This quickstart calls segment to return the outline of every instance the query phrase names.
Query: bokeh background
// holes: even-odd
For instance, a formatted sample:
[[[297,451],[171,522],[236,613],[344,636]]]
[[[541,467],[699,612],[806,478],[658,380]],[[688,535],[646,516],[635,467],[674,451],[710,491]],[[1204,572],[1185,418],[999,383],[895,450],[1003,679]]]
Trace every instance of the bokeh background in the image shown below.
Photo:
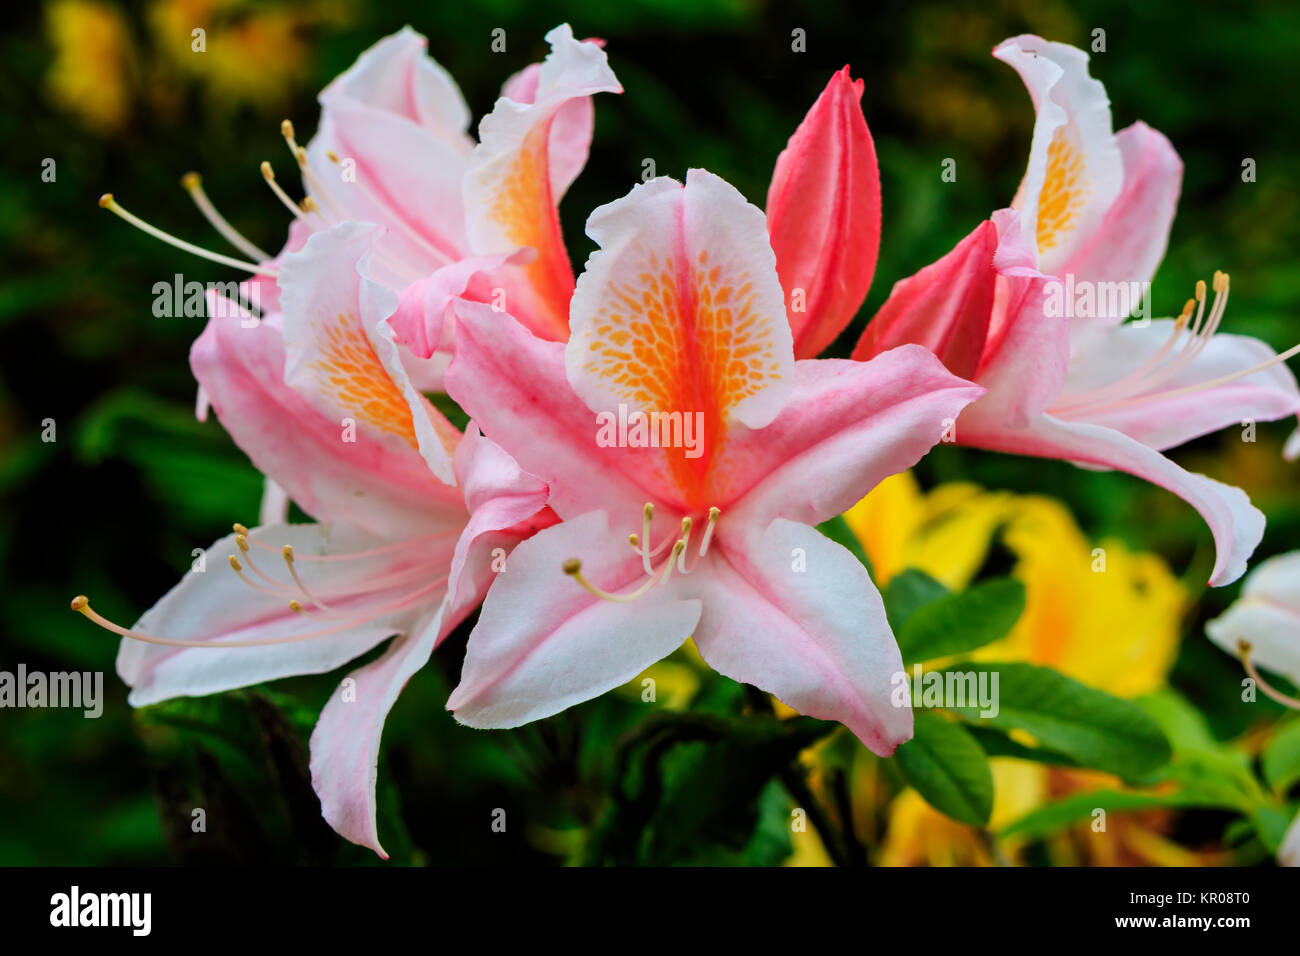
[[[271,158],[287,186],[294,180],[278,124],[292,117],[304,142],[316,124],[315,93],[376,39],[410,22],[457,80],[477,118],[489,110],[505,77],[545,54],[544,32],[567,19],[579,36],[601,36],[626,94],[599,97],[592,159],[561,207],[575,265],[593,248],[581,229],[589,210],[627,192],[649,157],[662,175],[704,165],[762,205],[775,157],[833,71],[847,63],[865,82],[864,107],[880,155],[885,231],[872,294],[837,353],[846,352],[893,282],[936,258],[1016,191],[1034,118],[1018,76],[988,55],[997,41],[1025,30],[1085,47],[1102,28],[1107,49],[1091,62],[1111,95],[1117,128],[1140,118],[1170,136],[1186,165],[1181,207],[1154,292],[1156,314],[1175,314],[1199,277],[1231,271],[1233,294],[1223,326],[1285,348],[1300,339],[1300,124],[1300,7],[1288,2],[1196,6],[1176,0],[819,3],[801,7],[757,0],[623,0],[617,3],[532,0],[253,2],[249,0],[58,0],[9,8],[0,45],[0,271],[0,585],[3,601],[0,669],[105,670],[106,707],[99,721],[68,710],[0,710],[0,863],[13,865],[202,862],[372,863],[371,854],[340,842],[322,823],[302,765],[306,735],[338,675],[307,679],[133,715],[112,669],[117,642],[67,610],[70,596],[85,591],[110,618],[133,621],[188,568],[192,551],[256,516],[262,481],[215,421],[196,423],[187,353],[202,320],[152,315],[154,282],[233,277],[133,231],[95,206],[102,191],[175,234],[219,248],[177,181],[195,169],[220,210],[261,247],[278,248],[288,218],[262,183],[257,164]],[[636,694],[616,694],[517,732],[485,734],[458,728],[440,706],[456,680],[465,637],[458,634],[410,684],[388,724],[381,770],[384,840],[397,862],[551,864],[589,859],[614,741],[640,725],[645,709]],[[1202,627],[1238,590],[1205,591],[1210,536],[1183,502],[1129,477],[940,446],[883,514],[924,513],[916,494],[963,480],[995,492],[1050,492],[1075,526],[1063,539],[1029,532],[1050,569],[1058,541],[1114,541],[1157,562],[1181,590],[1155,623],[1134,613],[1135,639],[1166,633],[1171,651],[1157,673],[1203,714],[1214,737],[1249,752],[1280,711],[1239,701],[1240,668],[1203,638]],[[853,754],[838,778],[840,821],[857,835],[854,859],[877,862],[991,862],[1012,853],[916,805],[890,776]],[[819,862],[827,848],[781,833],[793,786],[770,787],[680,834],[661,821],[647,859],[663,862]],[[1294,423],[1261,424],[1253,444],[1233,429],[1175,451],[1179,463],[1244,488],[1271,519],[1259,556],[1300,548],[1300,481],[1279,450]],[[1259,845],[1228,846],[1223,814],[1196,812],[1150,820],[1149,854],[1117,850],[1104,860],[1070,848],[1068,836],[1013,851],[1021,862],[1262,862]],[[744,692],[680,660],[659,671],[663,706],[743,710]],[[737,771],[716,755],[691,754],[667,786],[680,807],[700,807],[700,785]],[[1012,539],[992,529],[971,560],[1005,569],[1027,559]],[[189,828],[191,807],[207,807],[210,833],[200,839]],[[941,576],[951,555],[944,544],[926,558]],[[492,809],[507,810],[508,834],[490,831]],[[193,28],[207,30],[207,53],[190,52]],[[957,160],[957,182],[940,181],[943,159]],[[807,52],[791,52],[792,29],[806,30]],[[507,51],[491,52],[493,29],[506,30]],[[1242,159],[1256,160],[1257,181],[1242,182]]]

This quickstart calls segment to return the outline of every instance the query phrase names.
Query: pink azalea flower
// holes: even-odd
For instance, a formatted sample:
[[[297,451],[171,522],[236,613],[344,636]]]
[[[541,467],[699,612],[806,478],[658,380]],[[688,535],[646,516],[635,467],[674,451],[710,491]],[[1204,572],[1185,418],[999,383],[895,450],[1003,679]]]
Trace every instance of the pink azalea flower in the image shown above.
[[[260,528],[238,530],[209,548],[203,567],[191,573],[131,630],[104,620],[80,597],[73,607],[125,637],[118,667],[138,706],[181,695],[210,693],[294,674],[328,671],[398,634],[382,658],[356,672],[325,707],[312,740],[312,775],[326,818],[343,836],[381,852],[374,817],[374,784],[380,729],[397,693],[432,650],[481,600],[493,576],[492,558],[555,517],[545,509],[546,489],[473,428],[463,437],[420,393],[440,386],[441,363],[430,355],[453,340],[440,319],[451,296],[488,299],[504,289],[515,318],[548,337],[565,338],[573,277],[559,230],[557,204],[586,161],[593,126],[592,94],[620,90],[598,42],[578,42],[566,24],[548,33],[552,54],[509,80],[476,145],[467,134],[470,113],[452,79],[425,53],[426,40],[408,28],[379,42],[322,92],[320,130],[304,149],[287,120],[282,128],[309,195],[299,204],[288,197],[264,162],[266,183],[294,217],[286,247],[273,258],[236,231],[217,211],[192,173],[183,182],[204,215],[247,259],[232,258],[177,239],[134,217],[107,194],[100,204],[162,240],[213,261],[253,273],[240,292],[262,315],[210,297],[211,321],[192,351],[200,419],[211,408],[268,479]],[[283,524],[290,499],[323,523],[307,527]],[[431,331],[433,342],[422,358],[407,348]],[[208,571],[208,561],[234,567]]]
[[[915,464],[981,389],[950,375],[926,350],[909,345],[867,362],[797,359],[764,215],[721,178],[695,168],[683,184],[659,177],[592,213],[586,231],[599,245],[576,286],[568,346],[544,340],[477,303],[455,302],[457,342],[446,380],[449,392],[522,467],[549,484],[550,505],[563,521],[522,543],[489,593],[468,646],[461,682],[447,703],[460,721],[474,727],[510,727],[547,716],[626,682],[693,636],[704,658],[721,673],[767,690],[807,715],[842,721],[877,753],[887,754],[911,735],[911,710],[890,706],[890,678],[902,665],[879,595],[859,561],[812,526],[847,509],[883,478]],[[659,416],[659,447],[614,436],[610,423],[618,414]]]
[[[1038,111],[1028,167],[1012,208],[995,213],[941,259],[898,283],[861,338],[853,357],[864,360],[905,342],[924,344],[953,372],[986,385],[989,393],[961,416],[955,438],[964,445],[1126,471],[1178,494],[1203,515],[1218,547],[1210,584],[1223,585],[1240,577],[1263,532],[1264,518],[1241,490],[1184,470],[1160,453],[1196,437],[1249,420],[1274,420],[1300,412],[1300,390],[1284,362],[1298,347],[1279,355],[1257,339],[1218,332],[1229,292],[1228,276],[1216,272],[1212,302],[1203,282],[1178,318],[1120,324],[1137,305],[1165,250],[1180,187],[1181,163],[1165,137],[1140,122],[1114,134],[1105,89],[1087,74],[1087,54],[1065,45],[1023,35],[1000,44],[993,54],[1019,70]],[[1091,290],[1093,307],[1072,318],[1062,292]]]
[[[295,218],[284,253],[300,249],[308,236],[345,221],[372,222],[386,227],[370,263],[373,277],[401,293],[398,312],[391,324],[398,342],[439,360],[421,363],[407,355],[403,362],[421,390],[437,390],[453,334],[442,322],[451,296],[494,302],[542,337],[567,340],[567,313],[575,280],[559,228],[558,203],[587,160],[594,122],[593,94],[623,91],[607,62],[600,40],[577,41],[566,23],[547,33],[551,54],[507,80],[492,112],[482,119],[478,144],[467,134],[470,114],[456,83],[426,52],[426,39],[408,27],[376,44],[322,91],[320,128],[305,148],[297,144],[293,124],[286,119],[281,130],[302,174],[306,197],[297,203],[280,186],[269,162],[261,165],[267,185]],[[212,252],[169,235],[126,211],[107,193],[100,205],[162,240],[213,261],[249,271],[264,310],[274,311],[278,294],[274,282],[280,257],[264,252],[229,225],[207,197],[196,174],[188,174],[183,182],[210,223],[248,258],[240,259]],[[200,417],[207,406],[199,395]]]
[[[312,210],[299,215],[316,229],[344,219],[374,222],[390,227],[380,244],[377,262],[390,286],[399,290],[470,258],[494,278],[491,288],[503,290],[510,313],[538,334],[561,341],[568,337],[568,305],[575,281],[560,229],[557,205],[586,162],[593,130],[595,92],[622,92],[598,41],[578,42],[566,23],[546,34],[552,50],[543,63],[535,64],[509,79],[491,113],[480,123],[478,144],[467,135],[470,113],[452,78],[425,53],[426,39],[407,28],[375,45],[321,93],[322,116],[318,133],[300,155]]]
[[[208,325],[191,350],[191,367],[222,422],[256,466],[321,523],[236,529],[209,547],[202,562],[128,630],[103,619],[79,596],[72,607],[124,637],[117,664],[134,706],[228,690],[292,675],[329,672],[397,634],[381,657],[351,673],[325,705],[311,740],[311,773],[327,821],[342,835],[385,856],[376,829],[374,789],[381,728],[402,686],[428,659],[435,646],[480,602],[494,575],[493,563],[533,530],[554,521],[544,509],[547,489],[472,427],[463,437],[411,384],[386,323],[398,305],[393,292],[367,276],[381,228],[346,222],[309,238],[302,250],[283,256],[278,283],[280,312],[258,318],[213,294]]]
[[[880,238],[880,183],[874,145],[861,110],[862,80],[851,81],[847,66],[834,75],[778,157],[767,197],[767,226],[785,298],[796,358],[811,358],[828,346],[853,318],[869,290]],[[450,352],[454,342],[452,302],[457,299],[487,302],[516,262],[526,257],[518,244],[502,240],[500,230],[491,230],[494,242],[482,241],[476,248],[502,251],[464,258],[405,288],[392,326],[400,342],[421,358],[434,358],[437,351]],[[542,77],[545,65],[534,65],[507,84],[506,97],[531,102],[532,90]],[[538,336],[564,341],[568,338],[568,320],[548,326],[528,319],[525,307],[524,324]],[[484,123],[485,144],[500,112],[502,124],[524,110],[503,102]],[[591,109],[590,97],[576,100],[566,109]],[[493,192],[488,187],[473,194],[485,203]],[[584,124],[583,157],[590,137],[589,120]],[[562,285],[570,294],[574,283],[570,275]],[[556,148],[552,131],[552,153],[563,156]]]

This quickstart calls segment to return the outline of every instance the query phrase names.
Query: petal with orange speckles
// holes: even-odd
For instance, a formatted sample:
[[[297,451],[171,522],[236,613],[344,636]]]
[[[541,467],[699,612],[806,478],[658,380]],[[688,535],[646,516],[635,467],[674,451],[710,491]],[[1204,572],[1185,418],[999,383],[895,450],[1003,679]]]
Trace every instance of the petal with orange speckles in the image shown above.
[[[532,94],[530,103],[502,97],[480,125],[480,144],[473,152],[463,186],[471,251],[481,255],[508,253],[527,246],[537,250],[537,259],[517,268],[504,284],[507,310],[537,334],[563,341],[568,335],[569,300],[573,291],[573,274],[559,225],[557,203],[575,173],[571,134],[575,120],[581,128],[577,105],[599,92],[622,92],[599,44],[575,40],[567,23],[546,34],[553,49],[536,73],[536,88],[512,87],[520,95]]]
[[[364,431],[374,443],[395,458],[417,451],[432,474],[447,485],[456,484],[451,457],[460,433],[412,386],[388,320],[397,309],[397,295],[365,275],[371,249],[383,231],[369,224],[346,222],[310,238],[302,251],[285,256],[279,279],[284,316],[285,382],[339,423],[340,443],[355,442],[355,433]]]
[[[1022,229],[1036,241],[1042,271],[1053,275],[1098,226],[1121,191],[1124,176],[1123,161],[1113,131],[1109,100],[1102,84],[1088,75],[1088,54],[1069,45],[1047,41],[1032,35],[1023,35],[1002,42],[992,54],[1015,68],[1028,88],[1037,113],[1028,166],[1013,205],[1022,212]]]
[[[664,177],[634,188],[628,195],[593,212],[587,230],[602,248],[590,258],[575,295],[572,313],[572,336],[566,350],[567,375],[576,391],[593,410],[615,409],[620,404],[645,412],[701,412],[716,438],[734,420],[756,429],[769,423],[781,409],[791,386],[793,367],[792,340],[763,213],[746,201],[734,187],[705,170],[693,169],[684,185]]]
[[[601,248],[589,259],[574,296],[565,362],[568,379],[581,399],[596,413],[620,414],[620,409],[692,423],[698,438],[695,449],[673,448],[664,451],[669,478],[686,500],[702,502],[719,476],[715,463],[733,422],[759,429],[771,422],[782,408],[792,386],[794,364],[792,338],[764,215],[732,186],[705,170],[691,169],[685,185],[664,177],[636,187],[626,196],[593,212],[586,229]]]

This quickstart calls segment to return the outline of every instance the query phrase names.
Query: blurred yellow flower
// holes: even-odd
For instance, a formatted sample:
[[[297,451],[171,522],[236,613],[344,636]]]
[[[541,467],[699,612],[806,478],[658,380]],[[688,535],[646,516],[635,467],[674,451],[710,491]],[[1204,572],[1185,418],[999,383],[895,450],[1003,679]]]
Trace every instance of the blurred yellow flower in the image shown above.
[[[1002,862],[994,853],[1013,851],[1014,843],[998,850],[987,834],[973,827],[957,822],[933,809],[916,791],[909,788],[898,795],[890,805],[886,837],[879,860],[881,866],[992,866]],[[995,829],[1024,815],[1042,803],[1047,795],[1047,779],[1041,765],[1008,758],[992,758],[990,763],[994,781],[995,800],[989,827]]]
[[[129,116],[130,80],[134,54],[125,19],[115,6],[95,0],[54,0],[46,6],[46,28],[55,55],[46,78],[48,96],[59,106],[78,115],[84,123],[102,134],[119,129]]]
[[[310,0],[278,7],[242,0],[154,0],[145,11],[150,41],[137,47],[125,17],[116,5],[98,0],[54,0],[47,6],[46,25],[55,56],[45,82],[52,102],[80,116],[89,127],[102,135],[120,130],[129,119],[136,99],[144,97],[150,110],[172,114],[183,104],[182,92],[195,85],[218,111],[226,112],[245,106],[269,113],[282,109],[296,89],[312,81],[309,29],[324,23],[345,24],[350,16],[350,0]]]
[[[226,107],[246,104],[263,111],[272,111],[283,105],[296,85],[309,79],[310,49],[303,30],[325,19],[335,19],[342,7],[336,3],[311,2],[282,7],[268,7],[243,0],[157,0],[149,7],[148,20],[162,63],[199,82],[213,101]]]
[[[925,495],[909,472],[887,480],[844,516],[861,543],[881,585],[906,568],[920,569],[953,590],[967,586],[985,562],[997,536],[1016,558],[1012,575],[1026,585],[1026,609],[1010,634],[972,656],[988,660],[1021,660],[1054,668],[1082,682],[1123,697],[1139,696],[1162,686],[1177,651],[1180,621],[1189,596],[1159,556],[1134,552],[1119,541],[1089,542],[1064,506],[1054,499],[987,491],[970,484],[946,484]],[[946,818],[909,788],[892,800],[880,860],[887,865],[985,865],[1016,860],[1019,847],[1013,840],[996,847],[986,833]],[[1191,863],[1196,855],[1179,849],[1158,835],[1167,815],[1145,814],[1112,819],[1105,839],[1089,839],[1091,832],[1050,840],[1049,852],[1081,863]],[[1056,769],[1021,760],[992,759],[996,799],[990,829],[997,829],[1049,800],[1084,790],[1118,786],[1118,781],[1104,774]]]
[[[1052,667],[1084,683],[1123,697],[1139,696],[1161,686],[1177,651],[1180,618],[1189,600],[1185,590],[1158,555],[1134,552],[1118,540],[1089,543],[1063,504],[1048,497],[985,491],[972,484],[946,484],[925,495],[909,472],[888,479],[844,516],[863,546],[881,586],[905,567],[921,570],[951,589],[965,588],[984,563],[996,534],[1017,559],[1012,573],[1026,588],[1026,610],[1008,636],[973,655],[986,660],[1021,660]]]

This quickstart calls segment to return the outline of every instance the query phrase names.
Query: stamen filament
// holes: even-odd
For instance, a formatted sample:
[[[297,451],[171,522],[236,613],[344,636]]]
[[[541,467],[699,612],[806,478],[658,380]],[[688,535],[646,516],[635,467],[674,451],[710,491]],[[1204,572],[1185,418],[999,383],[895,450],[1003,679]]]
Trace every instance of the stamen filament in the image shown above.
[[[272,258],[240,233],[217,210],[202,187],[200,174],[190,171],[182,177],[181,183],[192,199],[202,215],[227,241],[253,260],[266,261]]]
[[[268,186],[273,193],[295,218],[305,218],[306,214],[287,194],[276,182],[273,169],[268,161],[263,161],[260,166],[261,173]]]
[[[677,562],[679,572],[686,573],[684,552],[689,543],[690,536],[693,522],[691,517],[688,516],[682,519],[681,530],[681,536],[679,540],[680,548],[673,549],[678,556]]]
[[[156,645],[186,648],[209,648],[213,649],[263,647],[294,643],[332,635],[402,609],[424,598],[426,594],[446,584],[447,576],[443,577],[400,599],[396,602],[362,617],[342,621],[330,627],[308,633],[261,639],[229,641],[179,640],[159,637],[125,628],[110,621],[91,608],[87,597],[79,594],[71,603],[71,608],[106,630],[124,637]]]
[[[325,612],[336,613],[338,611],[314,595],[301,579],[295,567],[293,545],[285,544],[282,550],[283,557],[290,574],[295,583],[307,599]]]
[[[295,554],[295,561],[344,561],[357,560],[390,553],[446,538],[456,536],[461,532],[454,530],[421,536],[387,545],[356,552],[324,555]],[[282,549],[271,546],[251,535],[248,528],[244,524],[236,523],[231,528],[238,535],[243,535],[247,543],[272,553],[282,554]]]
[[[1158,351],[1139,367],[1116,381],[1095,390],[1066,398],[1050,410],[1054,413],[1063,413],[1082,406],[1094,405],[1112,396],[1119,398],[1131,391],[1132,386],[1140,384],[1143,378],[1157,369],[1173,350],[1182,333],[1186,329],[1197,300],[1189,299],[1175,323],[1172,333]]]
[[[254,581],[245,575],[241,564],[236,556],[232,554],[227,557],[231,567],[244,583],[254,590],[276,598],[286,598],[294,593],[290,590],[269,588]]]
[[[237,534],[235,541],[249,567],[259,578],[276,588],[283,590],[286,586],[284,582],[275,579],[266,574],[256,565],[251,556],[248,540],[246,534]],[[288,593],[293,593],[291,589]]]
[[[1110,405],[1106,408],[1120,408],[1151,400],[1164,400],[1207,390],[1245,378],[1286,361],[1300,353],[1300,342],[1289,349],[1268,360],[1246,369],[1224,375],[1214,379],[1170,391],[1146,394],[1137,398]]]
[[[708,514],[708,521],[695,559],[688,568],[682,567],[682,573],[690,573],[701,561],[708,551],[717,521],[720,516],[720,509],[715,506],[710,508]]]
[[[652,502],[647,502],[643,507],[643,516],[642,531],[640,537],[640,547],[644,572],[648,575],[652,575],[653,571],[650,562],[651,554],[649,550],[650,532],[650,526],[654,513],[654,506]]]
[[[669,559],[641,585],[630,592],[620,594],[607,591],[592,584],[581,572],[581,562],[577,558],[567,560],[563,567],[564,572],[573,578],[582,587],[597,598],[618,603],[632,602],[641,597],[657,584],[667,582],[677,558],[685,547],[685,543],[679,539],[674,545]]]
[[[111,193],[106,193],[99,199],[99,205],[140,230],[171,246],[216,263],[257,274],[277,277],[279,272],[275,268],[244,261],[213,252],[180,239],[152,225],[129,212],[116,201]]]
[[[1187,303],[1175,326],[1174,334],[1157,353],[1132,372],[1111,384],[1084,394],[1072,396],[1050,409],[1052,413],[1066,415],[1116,410],[1158,400],[1166,400],[1195,394],[1243,379],[1281,363],[1300,353],[1300,344],[1254,366],[1180,388],[1158,391],[1157,387],[1175,378],[1205,350],[1222,323],[1230,290],[1229,274],[1215,270],[1212,283],[1215,297],[1207,317],[1205,309],[1207,292],[1204,280],[1198,281],[1194,298]],[[1189,316],[1193,301],[1197,304],[1195,319],[1191,323],[1190,337],[1172,361],[1164,363]]]
[[[1255,667],[1250,656],[1252,645],[1247,641],[1239,639],[1238,648],[1243,668],[1265,694],[1277,702],[1289,708],[1300,710],[1300,700],[1282,693],[1267,682]]]

